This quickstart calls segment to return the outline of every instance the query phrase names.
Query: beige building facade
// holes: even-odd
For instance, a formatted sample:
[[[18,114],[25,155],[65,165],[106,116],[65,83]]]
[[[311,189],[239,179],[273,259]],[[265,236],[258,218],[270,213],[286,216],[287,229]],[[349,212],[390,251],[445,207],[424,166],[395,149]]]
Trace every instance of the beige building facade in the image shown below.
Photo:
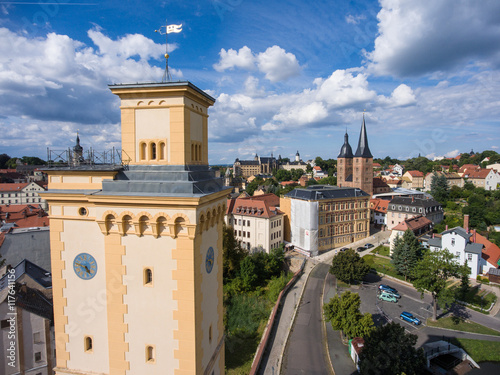
[[[104,165],[89,167],[47,169],[49,188],[44,197],[49,202],[55,331],[57,354],[56,375],[81,374],[224,374],[222,266],[222,227],[226,204],[227,190],[208,168],[207,139],[207,110],[215,100],[189,82],[156,84],[114,85],[109,89],[121,98],[122,132],[122,158],[128,165]]]

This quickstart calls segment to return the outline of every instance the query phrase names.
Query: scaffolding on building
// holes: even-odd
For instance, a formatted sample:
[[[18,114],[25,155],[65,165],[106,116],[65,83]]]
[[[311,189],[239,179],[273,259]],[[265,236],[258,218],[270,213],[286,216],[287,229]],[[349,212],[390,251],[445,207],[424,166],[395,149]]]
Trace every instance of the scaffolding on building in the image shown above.
[[[83,166],[87,167],[108,166],[116,167],[120,166],[126,168],[132,159],[123,150],[112,148],[112,149],[100,152],[91,148],[85,152],[78,152],[71,148],[64,150],[52,150],[47,147],[47,166],[51,168],[56,167],[76,167]]]

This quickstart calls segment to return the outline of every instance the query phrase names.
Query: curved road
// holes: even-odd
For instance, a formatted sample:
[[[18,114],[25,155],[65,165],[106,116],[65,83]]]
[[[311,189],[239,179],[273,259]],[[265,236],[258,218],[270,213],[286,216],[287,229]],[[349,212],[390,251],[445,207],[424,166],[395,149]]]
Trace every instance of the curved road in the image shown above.
[[[323,290],[324,280],[330,265],[321,263],[316,266],[310,273],[302,298],[299,303],[296,319],[289,337],[288,343],[283,360],[282,374],[291,375],[305,374],[312,375],[323,375],[331,373],[330,367],[327,363],[326,359],[325,346],[322,330],[322,312],[321,297]]]

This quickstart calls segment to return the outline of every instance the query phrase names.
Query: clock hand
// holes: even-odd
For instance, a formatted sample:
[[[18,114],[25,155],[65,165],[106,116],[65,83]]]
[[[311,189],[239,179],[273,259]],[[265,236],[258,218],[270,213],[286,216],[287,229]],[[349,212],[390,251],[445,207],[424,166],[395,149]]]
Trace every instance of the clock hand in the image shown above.
[[[88,266],[80,264],[81,263],[74,263],[77,265],[85,269],[86,273],[90,273],[90,271],[88,267]]]

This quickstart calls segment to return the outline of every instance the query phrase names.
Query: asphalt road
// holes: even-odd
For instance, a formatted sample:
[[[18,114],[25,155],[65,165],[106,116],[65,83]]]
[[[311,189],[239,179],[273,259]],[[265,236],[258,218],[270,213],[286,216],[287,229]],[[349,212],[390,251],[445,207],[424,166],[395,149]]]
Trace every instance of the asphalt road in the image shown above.
[[[330,373],[329,367],[326,362],[325,347],[323,340],[322,327],[322,311],[321,298],[325,277],[329,269],[329,265],[325,264],[318,264],[311,272],[304,291],[302,298],[299,302],[298,310],[294,325],[290,334],[283,361],[282,373],[289,375],[297,375],[301,374],[316,375],[324,375]]]

